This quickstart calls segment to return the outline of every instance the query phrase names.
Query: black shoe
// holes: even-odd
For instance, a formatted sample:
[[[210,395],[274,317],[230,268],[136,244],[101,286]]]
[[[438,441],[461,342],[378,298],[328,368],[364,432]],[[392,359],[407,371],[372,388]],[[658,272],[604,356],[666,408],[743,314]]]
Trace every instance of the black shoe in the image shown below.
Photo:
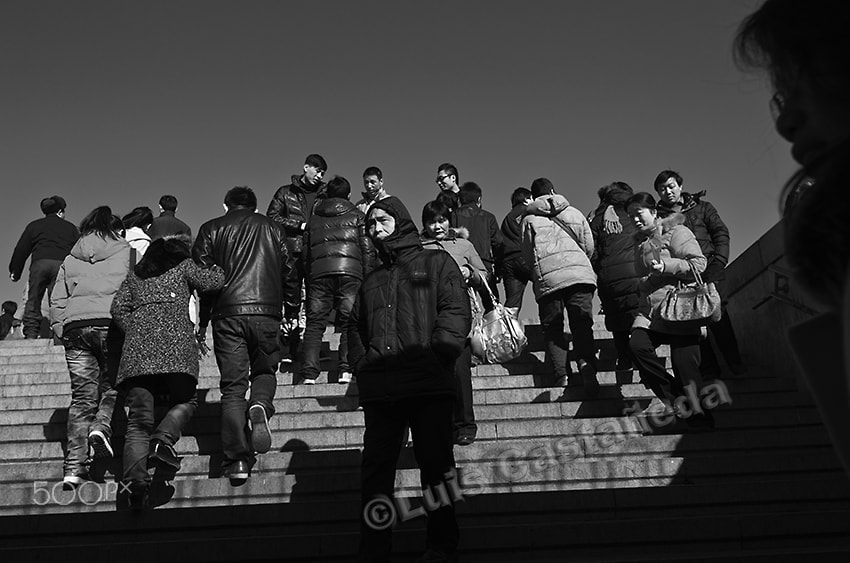
[[[249,409],[248,414],[251,425],[251,440],[254,451],[258,453],[266,453],[271,449],[272,438],[265,409],[261,404],[253,404]]]
[[[627,358],[621,358],[616,361],[616,365],[615,369],[618,371],[629,371],[633,370],[633,363],[631,359]]]
[[[223,472],[223,476],[228,478],[232,486],[241,486],[246,482],[250,475],[248,462],[243,460],[234,460],[224,465]]]
[[[179,472],[181,465],[181,459],[176,453],[173,447],[159,439],[154,439],[150,442],[149,459],[162,464]]]
[[[149,487],[147,483],[141,484],[143,483],[135,484],[136,483],[129,485],[128,504],[129,509],[135,511],[142,511],[150,508],[149,493]]]
[[[597,368],[592,364],[583,360],[579,360],[577,363],[578,369],[581,376],[586,395],[591,398],[597,396],[599,392],[599,385],[597,377]]]
[[[475,441],[476,437],[476,431],[470,431],[466,430],[458,432],[458,433],[454,441],[455,444],[461,446],[466,446],[470,445]]]

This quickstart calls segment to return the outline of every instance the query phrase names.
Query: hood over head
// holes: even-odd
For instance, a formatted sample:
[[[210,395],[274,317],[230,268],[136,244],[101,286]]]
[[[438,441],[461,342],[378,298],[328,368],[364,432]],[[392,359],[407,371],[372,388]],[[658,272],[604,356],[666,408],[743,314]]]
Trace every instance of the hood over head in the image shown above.
[[[422,249],[417,229],[405,207],[396,198],[388,198],[377,202],[369,210],[366,221],[368,232],[371,217],[377,209],[383,210],[395,219],[395,231],[382,241],[370,238],[379,252],[383,262],[395,262],[400,254],[411,249]]]
[[[118,240],[110,238],[104,238],[95,233],[91,233],[82,236],[75,244],[69,254],[74,257],[85,262],[94,263],[105,260],[120,252],[126,250],[129,246],[128,242],[122,238]]]
[[[556,216],[570,205],[568,201],[565,197],[558,194],[546,194],[535,199],[527,206],[526,210],[527,214],[550,217]]]

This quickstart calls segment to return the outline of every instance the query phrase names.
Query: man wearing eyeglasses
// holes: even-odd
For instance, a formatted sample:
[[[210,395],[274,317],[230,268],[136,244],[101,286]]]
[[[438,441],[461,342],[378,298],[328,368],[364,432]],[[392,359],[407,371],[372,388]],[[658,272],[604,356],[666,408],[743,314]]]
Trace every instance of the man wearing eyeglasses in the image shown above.
[[[323,198],[326,185],[321,181],[327,169],[327,163],[321,155],[311,154],[305,158],[302,175],[291,175],[291,184],[282,186],[276,191],[269,205],[266,215],[284,231],[289,261],[289,274],[284,284],[284,331],[290,338],[290,353],[294,359],[299,335],[298,327],[303,328],[303,323],[299,323],[299,314],[301,310],[302,286],[305,275],[305,266],[303,256],[303,236],[317,199]]]
[[[445,194],[451,197],[453,205],[449,205],[452,210],[459,208],[459,195],[460,189],[458,184],[459,180],[459,175],[456,167],[450,163],[443,163],[438,168],[437,176],[435,180],[442,194]]]

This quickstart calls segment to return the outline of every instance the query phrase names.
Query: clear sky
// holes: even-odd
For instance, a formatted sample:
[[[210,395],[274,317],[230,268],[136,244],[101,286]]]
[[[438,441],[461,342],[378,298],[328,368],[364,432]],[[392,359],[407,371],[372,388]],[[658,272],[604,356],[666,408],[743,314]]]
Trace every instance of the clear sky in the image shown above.
[[[597,205],[597,188],[618,179],[638,190],[652,191],[652,179],[664,168],[681,172],[686,192],[705,189],[731,230],[733,259],[778,220],[778,189],[794,169],[786,143],[775,134],[768,110],[769,86],[761,77],[742,74],[732,65],[731,42],[738,23],[760,3],[754,0],[366,1],[75,1],[5,0],[0,5],[0,187],[3,201],[2,256],[7,262],[26,223],[40,217],[39,200],[55,193],[68,200],[67,218],[76,224],[93,207],[107,203],[120,215],[141,204],[157,210],[158,197],[169,192],[180,200],[178,215],[196,230],[203,221],[221,214],[223,195],[234,184],[253,187],[264,212],[275,189],[301,170],[305,156],[316,151],[328,159],[328,175],[347,176],[359,198],[362,169],[375,164],[384,170],[386,188],[405,202],[417,222],[423,205],[436,195],[436,165],[447,160],[459,168],[461,181],[474,180],[484,189],[484,207],[501,219],[508,210],[511,190],[544,175],[585,214]],[[5,273],[0,282],[0,299],[18,299],[24,283],[12,284]]]

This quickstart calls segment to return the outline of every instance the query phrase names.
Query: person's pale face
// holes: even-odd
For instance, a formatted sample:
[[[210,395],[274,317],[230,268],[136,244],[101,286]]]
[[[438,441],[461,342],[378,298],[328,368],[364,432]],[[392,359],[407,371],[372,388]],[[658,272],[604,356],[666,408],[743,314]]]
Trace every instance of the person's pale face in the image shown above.
[[[306,181],[309,185],[315,185],[319,183],[322,179],[324,175],[325,171],[318,168],[305,163],[304,168],[304,177]]]
[[[635,205],[628,208],[628,212],[637,228],[641,230],[650,227],[655,223],[657,212],[653,209],[652,209]]]
[[[383,181],[375,175],[371,175],[363,177],[364,187],[367,194],[370,198],[374,198],[380,193],[383,188]]]
[[[675,178],[670,178],[657,188],[657,192],[663,201],[668,205],[672,205],[680,202],[681,200],[682,187],[680,186]]]
[[[771,101],[771,108],[774,113],[776,129],[779,134],[792,144],[791,152],[794,159],[802,165],[809,165],[827,151],[850,138],[850,105],[845,98],[837,99],[833,96],[826,96],[818,92],[808,78],[801,77],[795,87],[776,93]]]
[[[449,222],[446,218],[438,217],[423,225],[427,235],[437,240],[441,240],[445,239],[449,231]]]
[[[370,221],[368,229],[370,237],[379,241],[383,241],[395,231],[396,227],[396,221],[392,216],[382,209],[375,209],[370,215]]]
[[[452,174],[445,170],[440,170],[437,175],[436,182],[441,191],[454,191],[456,187],[456,176]]]

